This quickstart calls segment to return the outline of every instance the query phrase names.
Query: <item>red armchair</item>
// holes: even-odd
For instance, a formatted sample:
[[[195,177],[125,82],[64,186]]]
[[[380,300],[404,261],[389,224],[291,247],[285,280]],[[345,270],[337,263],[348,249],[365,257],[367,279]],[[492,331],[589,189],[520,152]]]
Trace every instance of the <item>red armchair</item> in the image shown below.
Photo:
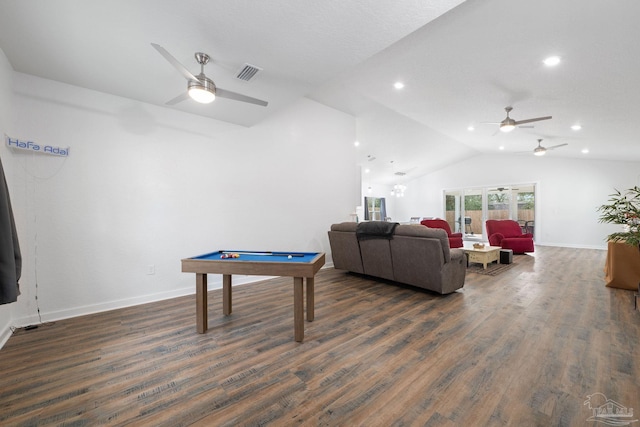
[[[450,248],[458,248],[463,247],[463,239],[462,233],[452,233],[449,224],[445,220],[439,219],[427,219],[420,222],[423,225],[430,228],[437,228],[444,229],[447,233],[450,245]]]
[[[516,254],[522,254],[526,252],[534,252],[533,234],[529,233],[523,233],[521,228],[517,221],[509,220],[486,220],[486,227],[490,246],[500,246],[504,249],[511,249]]]

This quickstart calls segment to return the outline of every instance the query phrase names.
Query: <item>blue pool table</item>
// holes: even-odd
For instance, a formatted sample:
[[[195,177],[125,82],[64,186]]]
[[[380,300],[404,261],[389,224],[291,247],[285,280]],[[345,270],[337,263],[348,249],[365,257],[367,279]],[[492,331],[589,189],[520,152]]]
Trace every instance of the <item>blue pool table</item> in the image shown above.
[[[231,275],[236,274],[270,276],[288,276],[294,278],[294,333],[295,341],[302,342],[304,338],[304,319],[303,282],[306,277],[306,309],[307,321],[314,321],[314,276],[325,263],[325,252],[284,252],[230,251],[217,251],[181,260],[182,266],[182,272],[196,273],[196,321],[198,333],[205,333],[208,328],[207,297],[207,274],[223,274],[223,315],[230,315],[232,311],[232,282]]]

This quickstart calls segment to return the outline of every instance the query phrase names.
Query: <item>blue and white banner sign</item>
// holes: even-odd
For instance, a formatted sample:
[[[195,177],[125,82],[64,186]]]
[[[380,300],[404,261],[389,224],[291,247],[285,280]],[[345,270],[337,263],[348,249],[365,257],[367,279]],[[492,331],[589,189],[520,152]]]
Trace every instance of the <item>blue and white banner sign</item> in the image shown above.
[[[69,155],[69,147],[65,148],[47,145],[41,145],[32,141],[26,141],[15,139],[5,135],[6,142],[8,147],[23,150],[42,153],[45,154],[65,157]]]

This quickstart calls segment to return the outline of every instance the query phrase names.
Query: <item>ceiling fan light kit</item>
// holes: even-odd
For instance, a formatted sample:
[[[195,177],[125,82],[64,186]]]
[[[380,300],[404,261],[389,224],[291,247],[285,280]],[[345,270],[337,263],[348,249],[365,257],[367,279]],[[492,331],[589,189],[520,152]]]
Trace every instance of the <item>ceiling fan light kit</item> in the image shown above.
[[[512,119],[509,115],[513,108],[510,105],[504,108],[508,116],[504,120],[498,123],[488,122],[481,122],[484,124],[498,124],[500,131],[504,132],[508,132],[512,131],[516,127],[533,127],[531,126],[521,126],[521,125],[538,121],[547,120],[552,118],[552,116],[548,116],[529,119],[521,120],[517,120]]]
[[[553,150],[560,147],[569,145],[567,144],[569,143],[565,143],[549,147],[545,147],[541,145],[542,139],[538,139],[538,146],[533,150],[533,154],[537,156],[543,156],[546,152],[548,150]]]
[[[511,132],[515,127],[515,125],[511,123],[504,123],[500,125],[500,131],[507,133],[507,132]]]
[[[201,103],[207,104],[213,102],[215,99],[215,86],[211,80],[205,77],[199,76],[203,78],[198,81],[189,80],[188,85],[188,92],[190,97],[195,101]]]
[[[558,56],[551,56],[544,59],[543,62],[546,66],[551,67],[558,65],[561,61],[561,58]]]
[[[187,93],[179,96],[167,102],[168,105],[172,105],[187,99],[187,95],[196,102],[207,104],[212,102],[216,99],[216,95],[220,97],[261,106],[267,106],[268,102],[227,90],[217,88],[213,81],[204,74],[204,66],[209,62],[210,58],[207,54],[200,52],[195,52],[195,59],[201,67],[200,75],[195,76],[170,54],[166,49],[154,43],[150,43],[171,65],[187,79]]]

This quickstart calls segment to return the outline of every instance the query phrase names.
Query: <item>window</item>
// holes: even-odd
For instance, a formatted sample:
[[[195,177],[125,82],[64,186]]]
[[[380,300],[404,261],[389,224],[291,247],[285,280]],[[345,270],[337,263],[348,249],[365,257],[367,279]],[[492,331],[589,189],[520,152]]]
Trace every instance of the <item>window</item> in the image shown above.
[[[365,210],[364,214],[365,216],[364,220],[372,220],[381,221],[386,218],[386,211],[385,198],[365,197]]]

